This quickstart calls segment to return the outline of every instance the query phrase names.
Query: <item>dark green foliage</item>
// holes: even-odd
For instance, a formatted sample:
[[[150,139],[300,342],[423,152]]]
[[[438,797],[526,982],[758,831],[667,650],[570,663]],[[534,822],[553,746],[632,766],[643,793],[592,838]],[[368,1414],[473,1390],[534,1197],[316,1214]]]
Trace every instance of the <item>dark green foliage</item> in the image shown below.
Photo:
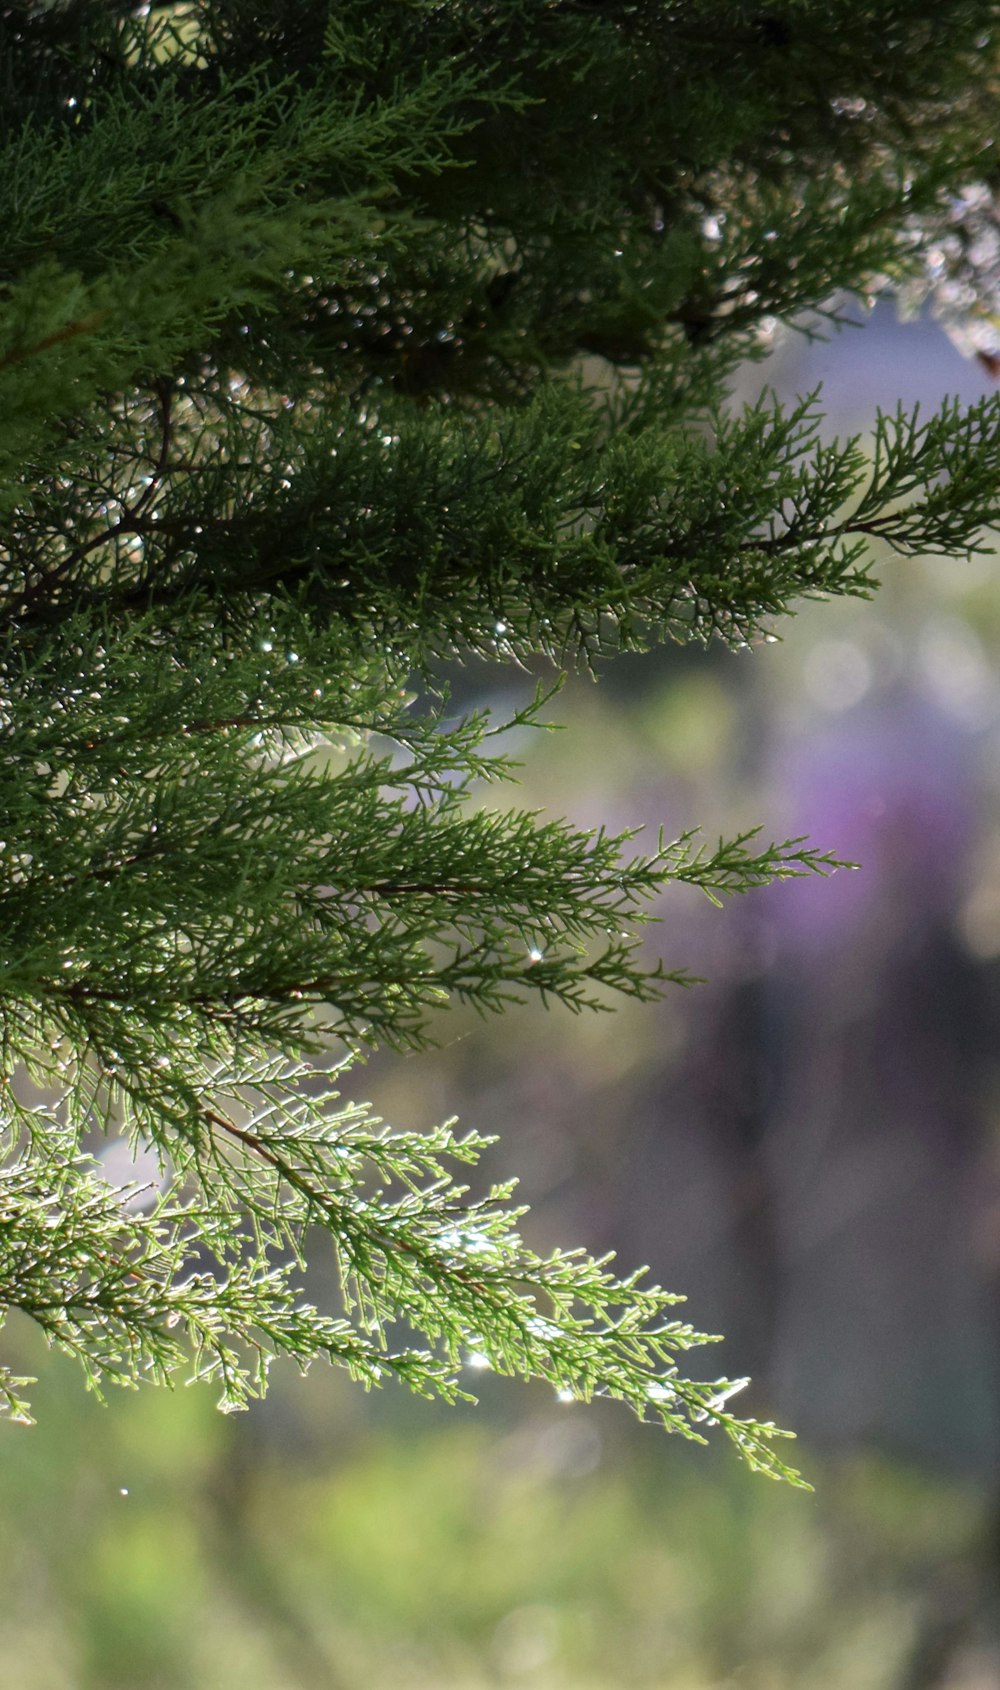
[[[337,1110],[321,1073],[337,1049],[425,1043],[449,999],[489,1010],[532,994],[583,1009],[685,977],[643,961],[636,949],[648,899],[676,880],[718,895],[833,864],[799,842],[757,847],[750,834],[707,853],[686,837],[630,858],[628,841],[484,804],[471,786],[510,777],[486,718],[457,721],[426,701],[438,661],[467,655],[584,660],[668,638],[752,643],[800,597],[870,591],[869,537],[912,551],[971,552],[997,511],[1000,417],[996,405],[882,420],[873,463],[858,440],[822,445],[815,395],[784,412],[772,399],[733,415],[724,384],[738,360],[763,356],[774,319],[837,313],[833,290],[881,287],[919,262],[906,227],[977,166],[994,7],[967,3],[845,5],[476,0],[208,0],[142,7],[74,0],[0,7],[0,476],[3,709],[0,718],[0,1023],[8,1104],[0,1295],[83,1359],[92,1382],[166,1377],[193,1350],[232,1407],[262,1386],[271,1354],[340,1360],[368,1384],[388,1375],[452,1396],[464,1351],[577,1396],[610,1393],[690,1436],[712,1420],[764,1471],[786,1473],[761,1426],[727,1414],[728,1382],[686,1382],[675,1360],[699,1335],[664,1316],[674,1299],[581,1256],[536,1257],[520,1240],[506,1187],[475,1203],[452,1183],[448,1160],[475,1161],[483,1141],[374,1132],[364,1112]],[[95,1124],[155,1147],[164,1184],[150,1211],[101,1184],[83,1155]],[[296,1288],[306,1227],[330,1235],[343,1270],[344,1315],[322,1316]],[[427,1337],[429,1350],[390,1349],[394,1320]]]

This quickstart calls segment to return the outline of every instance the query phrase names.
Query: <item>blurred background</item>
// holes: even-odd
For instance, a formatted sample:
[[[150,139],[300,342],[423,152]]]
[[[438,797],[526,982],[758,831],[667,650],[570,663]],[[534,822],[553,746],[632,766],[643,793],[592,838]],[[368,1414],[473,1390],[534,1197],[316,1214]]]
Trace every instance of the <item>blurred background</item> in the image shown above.
[[[727,1341],[701,1357],[703,1376],[753,1374],[743,1406],[795,1428],[813,1496],[753,1478],[726,1451],[681,1445],[604,1404],[562,1406],[545,1390],[470,1374],[480,1407],[445,1410],[393,1391],[370,1397],[331,1373],[276,1372],[272,1395],[246,1416],[223,1418],[199,1389],[117,1394],[105,1408],[86,1396],[76,1368],[47,1353],[25,1323],[7,1328],[13,1366],[39,1375],[36,1429],[8,1428],[0,1464],[0,1656],[3,1682],[22,1690],[486,1690],[997,1690],[1000,1660],[1000,562],[920,563],[883,558],[876,602],[809,606],[757,652],[666,650],[569,683],[550,709],[564,731],[523,740],[520,800],[586,824],[802,834],[863,868],[748,895],[719,911],[683,887],[665,897],[649,944],[709,983],[586,1021],[527,1007],[489,1024],[451,1015],[435,1053],[373,1061],[345,1082],[401,1128],[452,1116],[500,1136],[487,1175],[520,1174],[532,1243],[608,1250],[688,1296],[691,1321]],[[792,334],[746,375],[739,399],[770,383],[787,396],[823,383],[828,433],[868,428],[875,407],[982,396],[992,381],[928,316],[905,322],[886,304],[826,345]],[[530,691],[530,678],[485,666],[453,676],[456,699],[502,711]]]

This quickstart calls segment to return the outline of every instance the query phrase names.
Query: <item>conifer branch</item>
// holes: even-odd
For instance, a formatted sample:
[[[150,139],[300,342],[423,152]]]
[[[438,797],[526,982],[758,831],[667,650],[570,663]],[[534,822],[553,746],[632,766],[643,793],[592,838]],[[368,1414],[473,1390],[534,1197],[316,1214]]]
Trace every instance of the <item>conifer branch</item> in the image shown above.
[[[986,551],[1000,515],[1000,401],[879,417],[874,441],[825,439],[819,395],[732,410],[726,381],[742,358],[762,356],[775,323],[834,322],[839,298],[923,271],[914,225],[980,169],[983,102],[994,99],[993,5],[979,0],[798,4],[758,18],[736,0],[576,3],[350,0],[197,0],[185,9],[77,0],[0,11],[0,1058],[0,1312],[19,1308],[80,1362],[93,1389],[185,1374],[217,1380],[227,1409],[263,1391],[271,1358],[335,1361],[368,1386],[393,1378],[453,1400],[472,1360],[582,1399],[606,1393],[690,1439],[715,1426],[760,1470],[788,1478],[770,1426],[730,1414],[731,1382],[687,1380],[680,1362],[701,1336],[669,1315],[676,1298],[584,1254],[530,1251],[507,1185],[473,1198],[453,1177],[485,1140],[383,1132],[365,1109],[341,1104],[320,1072],[332,1045],[418,1047],[432,1041],[449,1000],[489,1013],[526,998],[597,1010],[616,995],[644,1000],[692,976],[641,951],[643,933],[689,885],[713,899],[842,864],[800,839],[766,845],[752,829],[710,847],[690,832],[638,855],[631,837],[480,801],[513,767],[491,742],[508,724],[476,712],[454,719],[433,692],[441,659],[583,662],[664,640],[753,644],[804,598],[870,594],[875,540],[908,557]],[[131,1134],[159,1159],[155,1188],[112,1190],[86,1153],[94,1129]],[[341,1266],[333,1314],[303,1289],[305,1231],[325,1233]],[[0,1409],[24,1418],[26,1380],[0,1369]],[[519,729],[540,723],[541,695],[512,718]],[[23,1102],[24,1074],[49,1091],[40,1107]],[[389,1342],[401,1321],[421,1338]]]

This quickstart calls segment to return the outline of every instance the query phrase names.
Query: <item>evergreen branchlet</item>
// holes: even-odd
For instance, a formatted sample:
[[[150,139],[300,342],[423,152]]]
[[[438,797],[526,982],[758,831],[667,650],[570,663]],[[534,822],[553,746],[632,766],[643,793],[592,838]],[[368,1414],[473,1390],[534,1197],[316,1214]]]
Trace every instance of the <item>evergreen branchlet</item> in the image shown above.
[[[588,1010],[689,977],[643,959],[638,942],[662,890],[679,881],[719,896],[838,865],[803,842],[662,840],[638,857],[629,840],[483,801],[512,771],[488,716],[457,717],[434,691],[437,664],[463,655],[584,662],[665,639],[753,643],[801,598],[870,593],[874,538],[905,554],[974,552],[999,513],[1000,404],[881,417],[874,443],[823,440],[819,397],[731,410],[725,382],[740,359],[763,356],[772,324],[919,271],[912,227],[949,186],[976,179],[996,8],[969,0],[774,5],[766,14],[731,0],[504,0],[197,0],[183,5],[43,0],[0,7],[0,601],[0,1017],[6,1144],[0,1175],[0,1307],[22,1310],[81,1361],[94,1388],[193,1371],[218,1380],[226,1408],[262,1391],[271,1357],[336,1360],[368,1386],[390,1377],[453,1398],[466,1362],[545,1380],[567,1397],[613,1396],[690,1438],[716,1425],[760,1471],[791,1478],[769,1427],[727,1410],[736,1382],[687,1380],[679,1358],[704,1337],[671,1317],[676,1298],[583,1254],[536,1255],[522,1240],[509,1185],[471,1197],[453,1170],[478,1159],[483,1138],[395,1133],[336,1097],[329,1069],[368,1045],[422,1046],[450,1001],[489,1011],[529,996]],[[97,1130],[124,1134],[157,1158],[153,1188],[111,1188],[92,1159]],[[343,1294],[335,1315],[316,1308],[301,1283],[310,1228],[332,1240]],[[0,1395],[23,1419],[25,1382],[7,1373]],[[542,694],[515,722],[538,725]]]

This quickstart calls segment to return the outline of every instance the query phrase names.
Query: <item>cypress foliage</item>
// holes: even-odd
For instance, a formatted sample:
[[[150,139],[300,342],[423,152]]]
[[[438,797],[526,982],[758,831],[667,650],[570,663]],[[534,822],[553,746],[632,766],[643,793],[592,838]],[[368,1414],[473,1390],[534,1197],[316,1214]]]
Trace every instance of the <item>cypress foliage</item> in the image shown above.
[[[1000,414],[995,404],[881,418],[873,457],[858,439],[823,443],[816,396],[784,409],[771,397],[734,415],[725,384],[738,361],[764,355],[773,323],[920,272],[919,222],[980,171],[995,6],[966,0],[783,0],[767,9],[735,0],[195,0],[182,4],[31,0],[0,6],[0,506],[2,516],[0,990],[5,1150],[0,1176],[0,1307],[22,1310],[82,1362],[91,1386],[164,1379],[185,1368],[219,1380],[225,1408],[262,1391],[272,1356],[339,1361],[367,1385],[390,1377],[454,1398],[464,1359],[546,1381],[571,1398],[607,1393],[690,1438],[716,1424],[760,1471],[793,1478],[765,1426],[725,1408],[739,1382],[687,1380],[679,1358],[704,1337],[672,1317],[675,1297],[583,1254],[538,1256],[523,1243],[509,1185],[472,1198],[455,1177],[484,1147],[477,1135],[394,1133],[335,1093],[336,1066],[367,1046],[425,1044],[450,1000],[492,1011],[529,995],[588,1009],[685,979],[639,955],[646,900],[678,879],[716,897],[835,864],[801,842],[663,840],[639,857],[627,839],[466,801],[470,786],[511,778],[488,718],[453,719],[433,690],[436,663],[470,653],[569,664],[666,639],[752,643],[802,597],[870,593],[873,536],[908,554],[977,550],[1000,502]],[[163,1173],[156,1193],[109,1187],[87,1154],[95,1127],[155,1148]],[[329,1238],[341,1268],[343,1307],[324,1314],[300,1290],[306,1240]],[[3,1374],[7,1411],[25,1418],[24,1381]]]

